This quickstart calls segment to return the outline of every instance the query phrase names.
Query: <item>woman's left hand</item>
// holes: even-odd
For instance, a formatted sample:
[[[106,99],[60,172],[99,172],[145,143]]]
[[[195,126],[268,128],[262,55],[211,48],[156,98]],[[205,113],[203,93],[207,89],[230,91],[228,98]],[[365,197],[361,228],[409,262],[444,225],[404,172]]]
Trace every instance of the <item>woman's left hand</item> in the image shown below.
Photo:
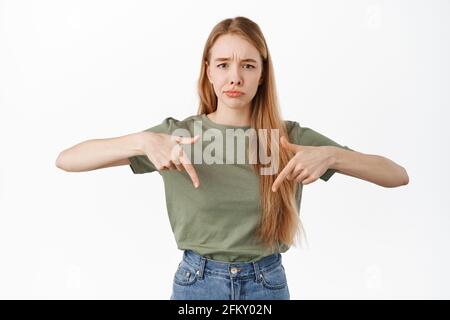
[[[295,181],[304,185],[315,181],[321,177],[329,168],[333,160],[328,148],[325,146],[306,146],[289,143],[283,135],[280,139],[281,147],[289,150],[295,153],[295,155],[282,170],[272,185],[272,191],[276,192],[279,186],[285,178]]]

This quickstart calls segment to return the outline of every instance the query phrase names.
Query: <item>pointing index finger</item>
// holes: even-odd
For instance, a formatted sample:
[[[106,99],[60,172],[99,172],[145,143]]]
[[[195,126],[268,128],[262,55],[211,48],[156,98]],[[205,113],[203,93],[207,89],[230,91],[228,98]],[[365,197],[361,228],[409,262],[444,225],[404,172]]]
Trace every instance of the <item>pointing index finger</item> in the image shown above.
[[[187,173],[188,173],[196,189],[197,188],[200,186],[199,179],[196,173],[195,169],[188,159],[186,158],[184,152],[183,154],[180,158],[180,160]]]
[[[294,163],[291,159],[286,166],[280,173],[278,176],[275,180],[272,186],[272,190],[273,192],[277,191],[277,190],[279,186],[286,177],[292,170]]]

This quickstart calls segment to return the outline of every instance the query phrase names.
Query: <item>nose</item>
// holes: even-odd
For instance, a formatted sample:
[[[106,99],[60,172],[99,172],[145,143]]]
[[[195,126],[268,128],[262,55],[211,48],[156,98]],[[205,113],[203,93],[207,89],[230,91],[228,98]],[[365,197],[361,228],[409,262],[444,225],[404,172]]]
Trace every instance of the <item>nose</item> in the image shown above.
[[[230,71],[230,85],[242,85],[242,79],[239,66],[234,66],[234,67],[230,69],[233,71]]]

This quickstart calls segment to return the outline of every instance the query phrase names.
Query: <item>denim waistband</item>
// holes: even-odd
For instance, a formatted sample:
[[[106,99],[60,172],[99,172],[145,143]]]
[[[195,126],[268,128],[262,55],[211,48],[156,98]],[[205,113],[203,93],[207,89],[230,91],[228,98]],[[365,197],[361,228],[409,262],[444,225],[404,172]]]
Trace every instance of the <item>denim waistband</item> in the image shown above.
[[[185,249],[183,255],[183,260],[198,270],[197,273],[201,279],[205,270],[219,274],[243,277],[252,276],[259,280],[260,274],[260,270],[268,270],[274,268],[282,263],[282,257],[280,253],[274,253],[253,262],[229,262],[219,261],[207,258],[189,249]]]

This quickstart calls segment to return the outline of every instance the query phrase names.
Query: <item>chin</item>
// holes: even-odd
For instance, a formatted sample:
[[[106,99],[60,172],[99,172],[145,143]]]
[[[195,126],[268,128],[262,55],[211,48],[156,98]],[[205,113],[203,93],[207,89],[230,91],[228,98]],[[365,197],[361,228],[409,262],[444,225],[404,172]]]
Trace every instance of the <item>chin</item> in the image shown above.
[[[248,106],[248,102],[243,100],[239,100],[234,98],[229,98],[222,102],[231,108],[244,108],[247,104]]]
[[[226,103],[228,104],[224,104],[231,109],[235,109],[236,110],[240,109],[244,109],[246,104],[242,103]]]

